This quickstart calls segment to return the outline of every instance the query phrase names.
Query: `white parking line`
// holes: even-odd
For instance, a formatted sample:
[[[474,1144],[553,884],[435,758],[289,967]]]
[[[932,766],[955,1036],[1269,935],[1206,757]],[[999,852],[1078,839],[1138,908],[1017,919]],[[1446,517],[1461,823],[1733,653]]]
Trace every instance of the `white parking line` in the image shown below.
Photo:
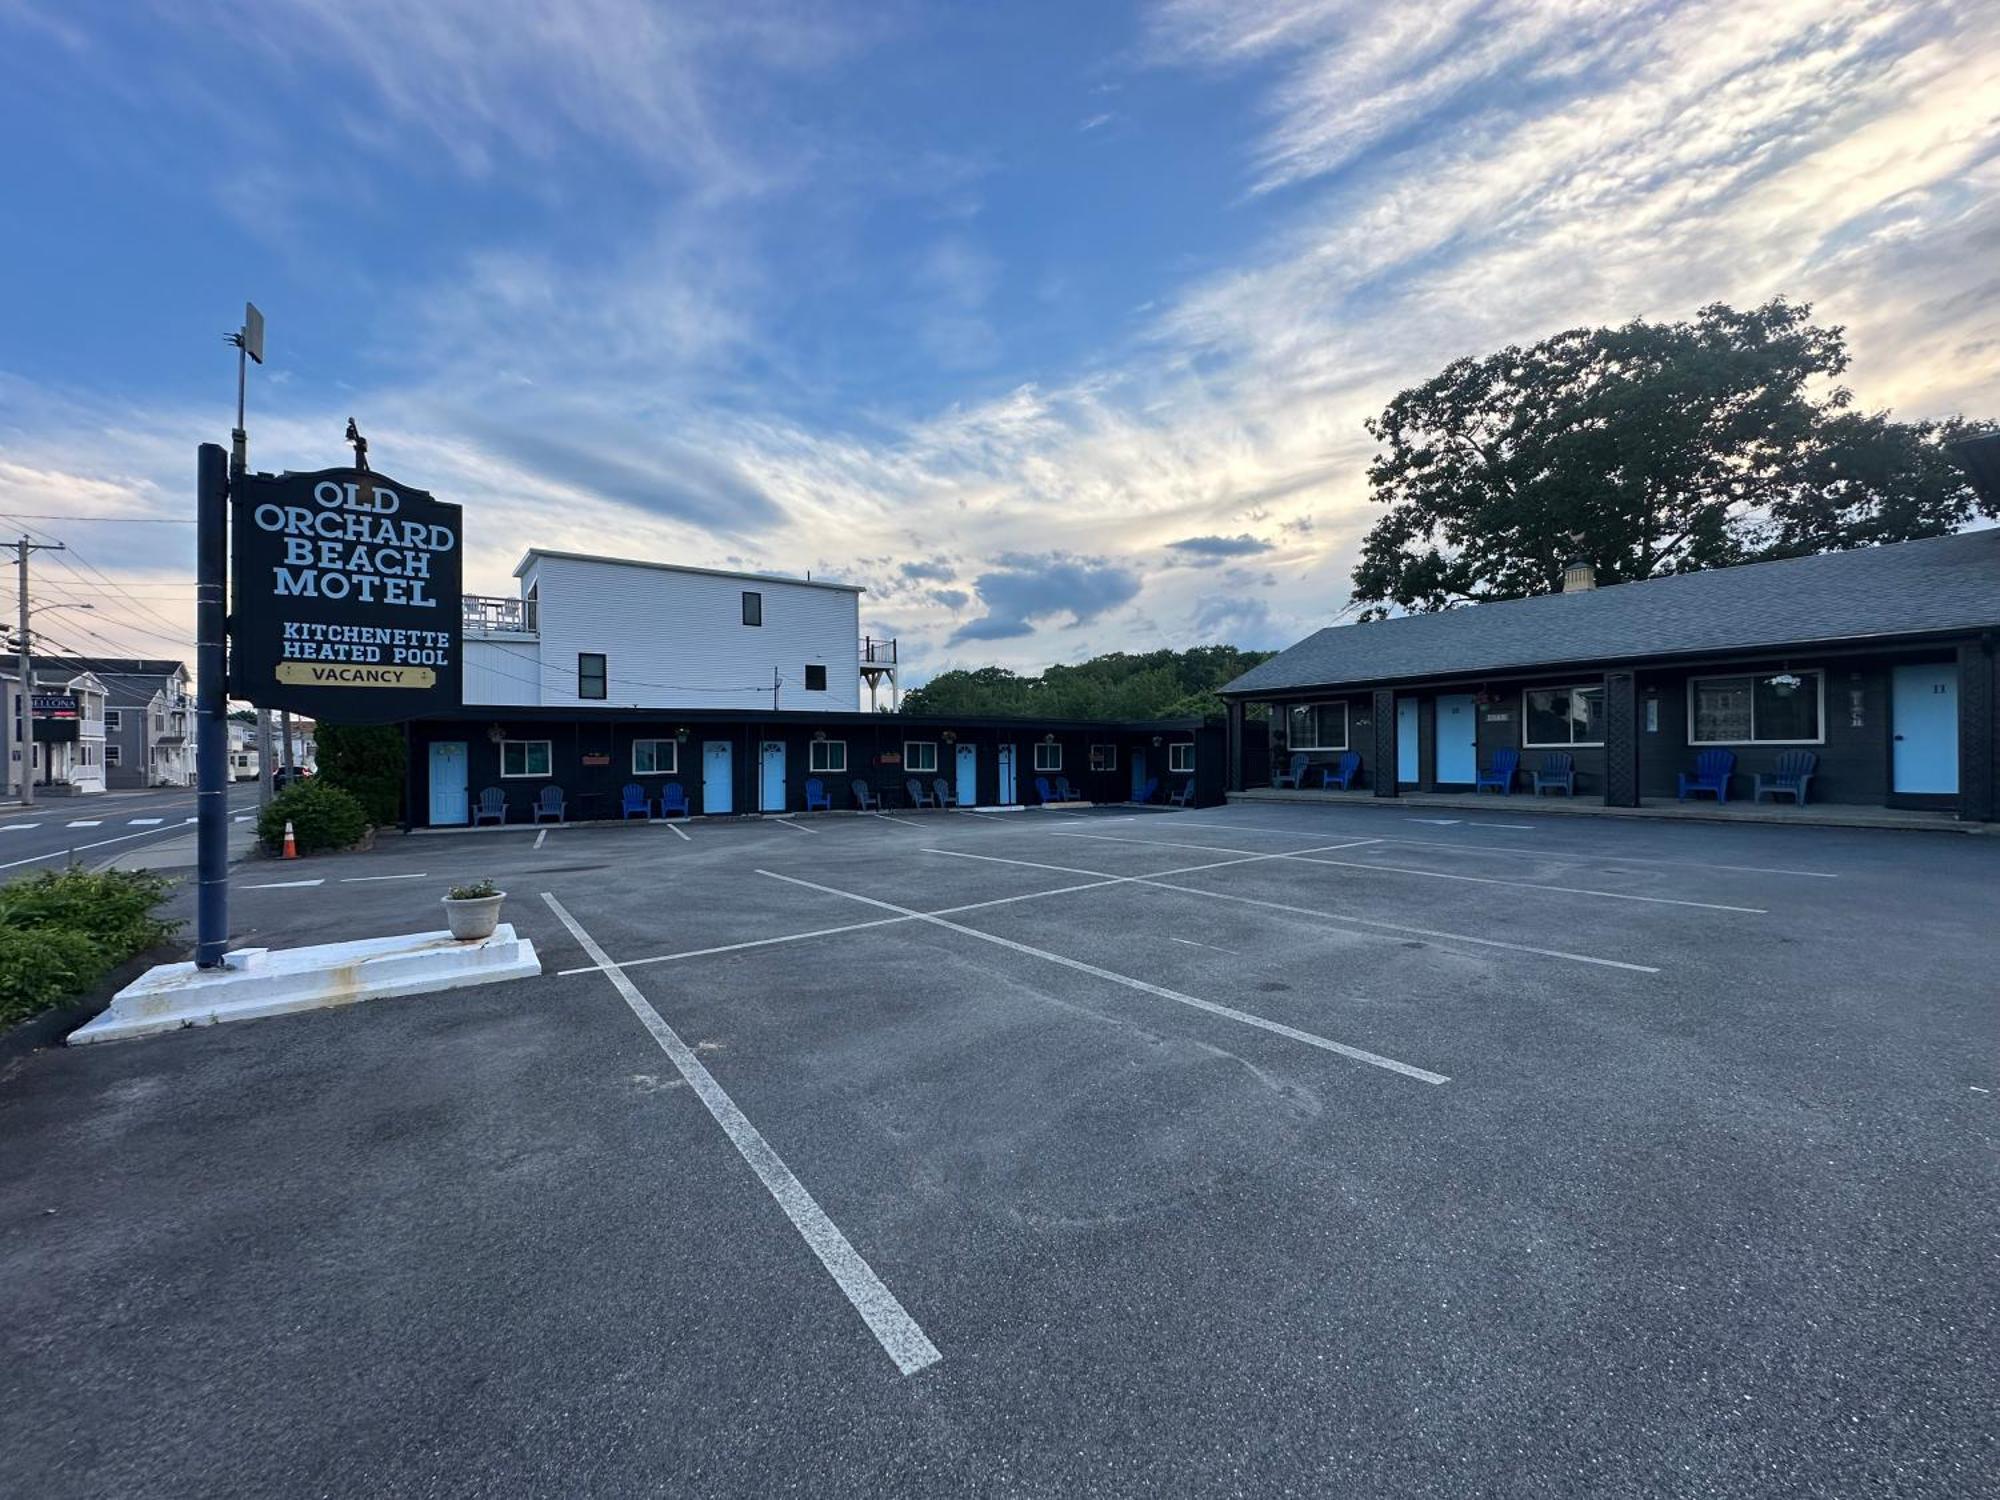
[[[35,829],[43,825],[39,822],[19,822],[4,825],[0,825],[0,831],[25,831]]]
[[[48,851],[42,854],[0,864],[0,870],[8,869],[53,859],[66,858],[88,850],[128,841],[157,835],[157,830],[147,829],[140,832],[115,836],[57,850]]]
[[[86,819],[69,821],[65,826],[71,828],[92,828],[101,826],[103,820]]]
[[[245,822],[252,821],[255,816],[254,814],[236,814],[232,821],[239,824]]]
[[[910,819],[898,817],[881,812],[877,812],[869,815],[879,819],[921,829],[924,825]]]
[[[1529,890],[1622,901],[1747,914],[1768,914],[1768,909],[1586,888],[1576,888],[1497,877],[1482,877],[1408,867],[1317,858],[1312,851],[1296,851],[1277,856],[1317,865],[1499,886],[1525,891]],[[1077,832],[1056,835],[1111,842],[1209,850],[1219,853],[1249,853],[1240,849]]]
[[[806,827],[784,818],[774,818],[769,821],[790,828],[799,833],[817,835],[819,830]]]
[[[683,841],[691,841],[691,836],[677,824],[669,822],[664,825]]]
[[[153,826],[163,823],[164,819],[157,817],[142,817],[128,819],[128,826]]]
[[[544,891],[543,900],[593,960],[602,968],[630,1009],[651,1034],[809,1246],[902,1373],[909,1375],[939,1361],[941,1353],[693,1052],[554,896]]]
[[[534,850],[542,848],[548,833],[548,828],[541,828],[537,833],[533,846]]]
[[[912,918],[1133,989],[1433,1085],[1448,1083],[1450,1077],[1329,1039],[1225,1005],[1195,997],[1069,957],[895,904],[760,868],[761,875]]]
[[[342,877],[339,883],[365,883],[429,878],[426,873],[420,872],[415,873],[379,875],[359,877]]]
[[[248,890],[316,887],[324,884],[324,878],[319,878],[249,885],[241,887]]]
[[[1597,853],[1567,849],[1551,850],[1523,844],[1499,845],[1382,835],[1383,842],[1474,853],[1572,863],[1596,862],[1617,865],[1653,865],[1741,873],[1828,879],[1841,878],[1837,873],[1777,867],[1765,867],[1651,856],[1626,855],[1615,851]],[[1191,822],[1178,825],[1185,828],[1210,829],[1227,834],[1238,831],[1262,833],[1294,838],[1314,839],[1326,837],[1327,831],[1311,832],[1260,825],[1235,823]]]

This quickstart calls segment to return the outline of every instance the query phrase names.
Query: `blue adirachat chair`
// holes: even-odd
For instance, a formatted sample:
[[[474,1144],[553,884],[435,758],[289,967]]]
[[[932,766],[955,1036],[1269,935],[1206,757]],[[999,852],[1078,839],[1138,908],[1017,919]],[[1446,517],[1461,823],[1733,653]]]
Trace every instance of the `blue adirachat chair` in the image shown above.
[[[504,790],[496,787],[489,787],[482,790],[474,813],[473,822],[475,827],[490,821],[496,824],[505,824],[507,812]]]
[[[1288,786],[1294,789],[1301,788],[1302,779],[1310,763],[1310,758],[1305,752],[1295,752],[1290,758],[1288,771],[1274,774],[1272,780],[1273,788],[1284,788]]]
[[[944,777],[936,777],[933,782],[933,787],[936,805],[941,808],[951,808],[958,806],[958,800]]]
[[[665,818],[679,816],[684,817],[690,815],[690,806],[684,789],[678,781],[666,783],[662,788],[659,799],[660,817]]]
[[[651,814],[651,800],[642,785],[634,783],[625,785],[622,790],[621,801],[621,817],[626,820],[635,816],[650,820]]]
[[[1817,756],[1815,752],[1804,750],[1791,750],[1780,756],[1773,773],[1755,775],[1753,787],[1753,804],[1766,795],[1791,794],[1798,805],[1803,806],[1808,798],[1809,785],[1816,771]]]
[[[1361,768],[1362,758],[1358,752],[1348,751],[1342,754],[1336,764],[1322,768],[1322,789],[1338,788],[1344,791],[1353,789],[1353,783]]]
[[[1531,772],[1534,792],[1537,796],[1547,790],[1561,790],[1567,795],[1575,797],[1575,776],[1573,756],[1567,752],[1551,752],[1543,755],[1540,767]]]
[[[1039,776],[1034,779],[1034,784],[1039,802],[1046,804],[1056,800],[1054,791],[1047,777]]]
[[[1475,793],[1490,787],[1496,788],[1504,795],[1510,795],[1519,763],[1519,751],[1509,748],[1495,751],[1490,769],[1478,773],[1475,785]]]
[[[533,806],[533,822],[538,823],[549,820],[561,823],[565,821],[566,804],[563,791],[559,786],[550,785],[543,787]]]
[[[1195,793],[1195,780],[1191,777],[1184,782],[1178,790],[1171,794],[1169,800],[1172,805],[1184,808],[1192,807]]]
[[[1150,804],[1158,794],[1159,788],[1159,782],[1157,778],[1148,778],[1141,786],[1132,799],[1139,804]]]
[[[857,809],[866,812],[880,810],[880,803],[864,779],[854,778],[850,784]]]
[[[912,777],[906,779],[906,792],[909,798],[910,806],[915,810],[935,805],[931,795],[925,791],[919,779]]]
[[[1715,796],[1718,804],[1726,803],[1736,757],[1733,751],[1722,749],[1710,749],[1701,752],[1697,758],[1695,771],[1678,773],[1677,800],[1684,801],[1692,794],[1707,792]]]
[[[807,778],[804,789],[806,811],[831,811],[831,802],[822,779],[817,777]]]

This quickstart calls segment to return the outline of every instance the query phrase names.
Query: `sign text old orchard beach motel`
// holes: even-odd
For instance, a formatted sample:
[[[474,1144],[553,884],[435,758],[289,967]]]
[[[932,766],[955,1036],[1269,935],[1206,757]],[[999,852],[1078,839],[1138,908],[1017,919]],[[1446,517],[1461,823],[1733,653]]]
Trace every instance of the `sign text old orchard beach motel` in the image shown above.
[[[230,692],[264,708],[288,709],[335,723],[376,723],[405,720],[459,707],[461,694],[462,509],[361,467],[238,477],[230,485],[233,516]]]

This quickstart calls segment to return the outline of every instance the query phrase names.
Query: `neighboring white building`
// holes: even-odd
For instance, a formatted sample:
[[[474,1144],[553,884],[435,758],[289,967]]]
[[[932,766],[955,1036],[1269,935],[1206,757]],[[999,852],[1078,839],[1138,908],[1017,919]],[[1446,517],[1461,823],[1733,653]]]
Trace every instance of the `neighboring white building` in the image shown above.
[[[94,674],[38,659],[32,664],[33,744],[30,771],[38,792],[95,793],[104,791],[106,685]],[[17,789],[18,777],[10,763],[9,789]],[[20,712],[19,695],[12,694],[12,713]]]
[[[859,586],[544,550],[531,548],[515,570],[519,598],[464,597],[463,701],[470,705],[858,711],[864,659],[894,644],[860,640]]]

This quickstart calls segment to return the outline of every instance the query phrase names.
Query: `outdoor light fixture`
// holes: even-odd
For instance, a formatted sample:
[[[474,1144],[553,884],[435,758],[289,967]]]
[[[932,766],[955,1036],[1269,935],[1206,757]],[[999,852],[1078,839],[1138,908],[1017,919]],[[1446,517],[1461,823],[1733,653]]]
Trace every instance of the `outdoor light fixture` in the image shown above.
[[[492,744],[499,744],[505,739],[505,730],[499,723],[493,723],[486,732],[486,737]]]
[[[1773,686],[1783,692],[1790,693],[1802,685],[1803,679],[1795,674],[1783,673],[1774,676],[1769,679]]]
[[[1163,742],[1163,736],[1157,734],[1152,737],[1152,744],[1155,748],[1161,746]]]
[[[947,730],[942,733],[942,739],[947,743],[955,743],[956,739],[956,732],[951,730]]]
[[[822,742],[826,740],[827,736],[824,730],[814,731],[813,738],[814,742]]]

